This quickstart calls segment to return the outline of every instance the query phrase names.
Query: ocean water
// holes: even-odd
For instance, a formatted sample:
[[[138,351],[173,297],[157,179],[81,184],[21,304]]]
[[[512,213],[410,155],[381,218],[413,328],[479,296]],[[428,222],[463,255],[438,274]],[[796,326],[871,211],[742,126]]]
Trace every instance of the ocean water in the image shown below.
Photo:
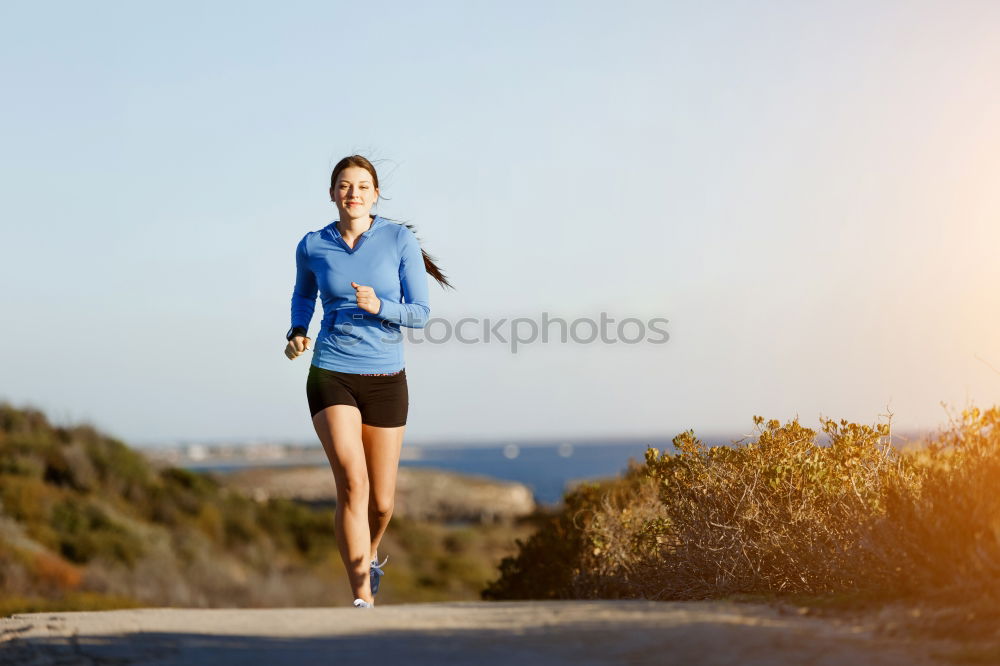
[[[575,481],[619,476],[627,468],[630,457],[642,464],[648,443],[632,443],[572,445],[571,444],[522,446],[514,444],[483,447],[445,448],[422,449],[420,459],[401,460],[401,466],[429,467],[523,483],[531,489],[538,503],[548,505],[558,504],[569,484]],[[668,441],[652,444],[662,450],[670,446]]]

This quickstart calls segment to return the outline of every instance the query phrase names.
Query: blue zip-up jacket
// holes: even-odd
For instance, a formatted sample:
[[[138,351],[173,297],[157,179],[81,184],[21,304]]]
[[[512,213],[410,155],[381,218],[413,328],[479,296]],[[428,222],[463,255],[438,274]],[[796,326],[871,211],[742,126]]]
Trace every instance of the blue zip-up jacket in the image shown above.
[[[306,233],[296,248],[296,279],[291,300],[291,327],[302,327],[307,331],[313,315],[318,291],[322,301],[324,316],[314,346],[312,364],[326,369],[349,373],[391,373],[404,369],[403,336],[399,326],[423,328],[429,317],[428,280],[419,243],[411,229],[376,215],[369,229],[357,238],[353,250],[342,237],[335,220],[322,229]],[[352,282],[372,287],[381,304],[378,314],[372,314],[358,307]]]

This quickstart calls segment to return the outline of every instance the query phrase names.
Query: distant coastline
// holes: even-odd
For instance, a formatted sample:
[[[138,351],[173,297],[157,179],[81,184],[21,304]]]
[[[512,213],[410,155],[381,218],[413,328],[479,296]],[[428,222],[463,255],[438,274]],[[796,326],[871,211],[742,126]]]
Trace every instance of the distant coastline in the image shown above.
[[[427,467],[522,483],[531,489],[538,504],[552,506],[560,502],[565,491],[581,481],[619,476],[627,467],[630,458],[642,464],[647,448],[651,446],[663,451],[672,449],[671,436],[587,440],[557,439],[517,441],[500,440],[494,443],[423,445],[403,444],[400,466]],[[278,468],[312,466],[326,467],[330,464],[318,442],[314,444],[289,443],[223,444],[192,444],[140,449],[154,464],[181,467],[191,470],[224,474],[250,468]],[[701,437],[709,445],[729,445],[740,435],[706,436]],[[913,440],[914,434],[899,437],[904,442]]]
[[[495,444],[423,446],[403,444],[400,466],[425,467],[522,483],[530,488],[538,504],[553,506],[560,502],[566,489],[582,480],[617,476],[626,468],[630,457],[641,463],[649,446],[662,448],[671,446],[668,438],[650,439],[631,438],[615,441],[562,441],[504,442]],[[327,467],[329,463],[319,443],[312,445],[289,444],[225,445],[191,445],[166,449],[142,449],[154,465],[169,465],[196,471],[224,474],[252,468],[278,468],[312,466]]]

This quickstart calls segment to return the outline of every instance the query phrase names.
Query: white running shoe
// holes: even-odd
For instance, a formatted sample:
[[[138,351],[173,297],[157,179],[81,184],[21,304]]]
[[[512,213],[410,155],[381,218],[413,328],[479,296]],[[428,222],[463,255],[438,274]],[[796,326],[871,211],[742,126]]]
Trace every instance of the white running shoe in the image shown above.
[[[363,608],[373,608],[374,604],[368,602],[360,598],[356,598],[353,603],[354,607]]]

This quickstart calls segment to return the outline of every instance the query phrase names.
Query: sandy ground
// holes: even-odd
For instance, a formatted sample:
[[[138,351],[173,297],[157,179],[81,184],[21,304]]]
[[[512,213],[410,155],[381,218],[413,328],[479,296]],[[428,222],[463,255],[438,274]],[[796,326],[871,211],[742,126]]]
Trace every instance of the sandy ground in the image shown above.
[[[111,611],[19,614],[0,620],[0,664],[37,665],[181,664],[185,665],[360,664],[505,664],[530,665],[651,664],[864,666],[896,664],[914,666],[937,663],[919,646],[876,637],[870,628],[852,621],[805,616],[763,605],[713,601],[673,602],[601,600],[597,601],[467,602],[385,605],[371,609],[343,608],[208,609],[152,608]]]

